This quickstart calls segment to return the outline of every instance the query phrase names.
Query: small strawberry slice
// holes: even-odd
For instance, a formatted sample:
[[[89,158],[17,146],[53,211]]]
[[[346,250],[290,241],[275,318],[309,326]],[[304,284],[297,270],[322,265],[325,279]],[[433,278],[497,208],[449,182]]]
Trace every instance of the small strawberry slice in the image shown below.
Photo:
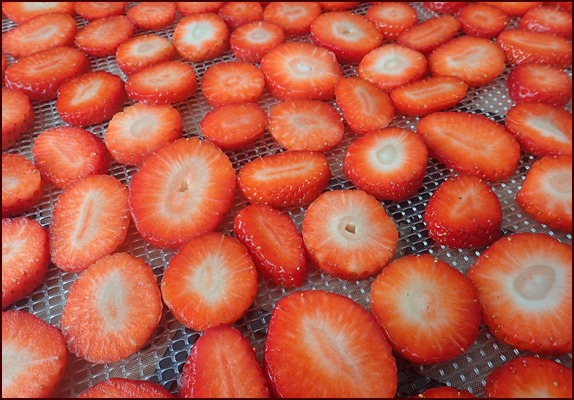
[[[177,10],[185,17],[193,14],[208,13],[217,13],[220,8],[226,3],[223,2],[175,2]]]
[[[362,3],[360,2],[318,2],[318,3],[323,11],[346,11],[356,7],[360,5]]]
[[[127,16],[122,15],[108,17],[92,21],[78,32],[75,38],[75,43],[77,47],[89,56],[98,57],[104,57],[114,55],[118,46],[127,40],[132,37],[135,29],[134,25]]]
[[[337,294],[318,290],[307,290],[294,293],[280,299],[272,313],[265,342],[264,359],[265,368],[272,392],[279,397],[321,397],[325,398],[346,397],[371,397],[376,398],[395,397],[397,385],[397,375],[396,362],[382,330],[370,313],[350,299]]]
[[[162,316],[162,300],[156,277],[151,268],[142,260],[127,253],[117,253],[102,258],[94,263],[74,281],[70,288],[60,321],[60,326],[70,352],[91,362],[99,364],[109,363],[124,359],[140,350],[150,339]]]
[[[461,27],[460,22],[452,16],[448,15],[437,17],[419,23],[401,34],[397,38],[397,43],[403,46],[411,48],[420,52],[426,54],[455,37]]]
[[[506,13],[510,17],[519,17],[525,14],[529,10],[543,4],[543,2],[483,2],[485,4],[496,7],[500,9]]]
[[[416,11],[409,5],[405,3],[393,2],[385,2],[383,3],[373,4],[366,12],[365,17],[372,22],[382,35],[385,40],[395,40],[402,33],[417,24],[418,18]]]
[[[572,17],[571,13],[550,7],[538,6],[527,11],[519,21],[518,28],[538,32],[545,32],[560,36],[568,40],[572,39]]]
[[[226,2],[218,11],[218,15],[226,22],[231,31],[242,25],[253,22],[260,21],[263,19],[263,8],[259,2]]]
[[[2,12],[6,17],[17,24],[22,24],[35,17],[40,15],[52,13],[61,13],[73,16],[74,14],[74,2],[2,2]]]
[[[56,391],[65,373],[68,356],[64,338],[59,330],[33,315],[23,311],[10,311],[2,312],[2,351],[4,359],[2,364],[3,372],[2,396],[6,398],[14,398],[18,397],[31,398],[51,397]]]
[[[477,289],[484,322],[489,328],[491,334],[501,341],[519,349],[541,354],[562,354],[572,351],[572,248],[545,234],[515,233],[500,239],[483,252],[468,271],[467,275]]]
[[[439,398],[443,399],[448,398],[477,398],[473,394],[465,390],[461,390],[448,386],[439,386],[441,387],[432,388],[428,389],[417,395],[411,398]]]
[[[2,50],[2,63],[1,67],[2,77],[2,83],[4,83],[5,73],[7,66],[7,60],[6,55]]]
[[[210,60],[220,56],[228,49],[230,32],[228,27],[221,17],[213,13],[203,13],[199,14],[192,14],[180,20],[177,24],[173,33],[172,42],[180,56],[184,59],[195,63]]]
[[[199,339],[195,342],[183,368],[181,380],[180,397],[189,398],[269,398],[269,391],[264,373],[255,355],[250,343],[236,328],[221,325],[207,329]]]
[[[126,2],[74,2],[74,12],[88,21],[114,16],[125,14]]]
[[[258,21],[242,25],[231,32],[230,43],[231,50],[236,59],[243,62],[260,63],[264,55],[280,44],[285,43],[285,35],[282,29],[276,24],[266,21]]]
[[[348,148],[345,156],[343,165],[344,173],[357,188],[363,190],[381,200],[390,200],[397,201],[405,199],[416,193],[422,186],[423,181],[428,161],[428,152],[426,146],[420,137],[413,132],[398,128],[388,128],[375,131],[371,131],[353,142]]]
[[[172,24],[174,22],[176,14],[176,7],[174,2],[141,2],[128,10],[126,14],[136,27],[143,30],[157,30],[165,28]]]
[[[91,175],[64,190],[59,196],[53,208],[50,232],[51,259],[54,264],[61,269],[68,272],[80,272],[102,257],[112,253],[123,243],[130,223],[127,188],[119,181],[109,175]]]
[[[132,216],[137,229],[145,240],[158,247],[178,248],[181,244],[198,235],[215,229],[231,208],[235,191],[236,176],[231,162],[219,148],[210,142],[201,141],[196,137],[177,140],[164,146],[146,159],[131,179],[129,200]]]
[[[265,85],[265,81],[263,73],[254,64],[239,62],[222,62],[211,66],[204,73],[201,83],[201,90],[208,103],[215,107],[227,104],[250,102],[256,102],[262,95]]]
[[[309,33],[311,24],[315,19],[321,15],[322,11],[321,6],[315,2],[270,2],[265,8],[263,14],[263,19],[276,24],[281,27],[287,36],[298,35],[304,35]]]
[[[188,240],[171,259],[164,273],[161,284],[161,291],[165,303],[179,322],[191,330],[202,331],[220,324],[232,324],[244,315],[255,299],[257,288],[257,271],[247,250],[237,239],[214,232],[209,232]]]
[[[34,111],[31,103],[28,97],[20,91],[2,87],[2,151],[12,146],[27,132],[32,128],[34,121]]]
[[[497,43],[505,52],[508,64],[519,64],[532,62],[552,65],[561,69],[569,67],[572,63],[572,44],[563,38],[549,33],[534,32],[517,29],[510,29],[502,32],[497,39]]]
[[[528,63],[515,66],[508,76],[507,83],[510,98],[517,103],[524,102],[543,103],[558,106],[565,106],[570,100],[572,96],[572,81],[568,74],[562,70],[552,66],[534,63]]]
[[[91,387],[79,395],[78,398],[164,398],[175,398],[164,387],[156,383],[150,381],[136,380],[121,378],[110,378],[99,383]]]
[[[523,150],[535,156],[554,155],[572,155],[572,114],[562,108],[552,106],[540,103],[521,103],[509,110],[506,116],[505,125],[509,132],[513,134]]]
[[[468,35],[487,38],[491,39],[496,37],[506,28],[508,21],[508,16],[500,9],[486,4],[478,3],[468,4],[457,13],[456,17],[461,24],[461,28],[464,33]]]
[[[44,180],[58,187],[65,188],[91,174],[105,174],[110,166],[112,159],[102,140],[97,136],[81,128],[65,126],[44,130],[35,140],[32,149],[35,164]]]
[[[462,8],[467,5],[467,2],[423,2],[423,7],[428,10],[433,11],[439,14],[455,14]]]
[[[145,68],[158,63],[174,60],[177,56],[176,50],[169,39],[153,34],[147,34],[131,38],[119,45],[116,51],[116,61],[119,67],[125,74],[129,76]]]
[[[2,217],[9,217],[21,214],[33,208],[39,201],[43,193],[42,181],[40,173],[33,163],[28,160],[21,154],[2,154]]]

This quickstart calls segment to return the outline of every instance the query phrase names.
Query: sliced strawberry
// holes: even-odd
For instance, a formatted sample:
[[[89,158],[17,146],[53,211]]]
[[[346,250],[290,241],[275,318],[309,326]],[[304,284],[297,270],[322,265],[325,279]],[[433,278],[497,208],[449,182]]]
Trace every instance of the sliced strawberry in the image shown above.
[[[405,3],[393,2],[385,2],[383,3],[373,4],[366,12],[365,17],[373,23],[386,40],[395,40],[402,33],[417,24],[418,18],[416,11],[409,5]]]
[[[182,137],[182,119],[180,113],[170,105],[151,106],[140,103],[136,103],[113,116],[104,135],[105,145],[116,162],[129,165],[140,165],[145,158],[166,144]]]
[[[2,2],[2,11],[5,16],[17,24],[22,24],[37,16],[50,13],[61,13],[73,16],[74,14],[74,2]]]
[[[239,26],[231,33],[230,42],[231,50],[236,59],[243,62],[260,63],[264,55],[280,44],[285,42],[285,35],[282,29],[276,24],[266,21],[258,21]]]
[[[79,15],[88,21],[114,16],[125,14],[126,2],[74,2],[74,11]]]
[[[228,49],[230,32],[228,27],[221,17],[213,13],[202,13],[200,14],[193,14],[183,18],[177,24],[173,34],[172,43],[181,57],[186,60],[194,62],[200,62],[210,60],[220,56]]]
[[[422,186],[423,181],[428,161],[428,152],[426,146],[420,137],[413,132],[398,128],[387,128],[367,133],[356,140],[348,147],[343,164],[345,174],[356,187],[363,190],[381,200],[390,200],[397,201],[405,199],[416,193]]]
[[[552,66],[534,63],[528,63],[515,66],[508,76],[507,83],[510,98],[517,103],[523,102],[544,103],[557,106],[565,106],[570,100],[572,96],[572,81],[568,74],[562,70]]]
[[[487,38],[491,39],[496,37],[506,28],[508,21],[508,16],[500,9],[486,4],[478,3],[469,4],[464,7],[458,12],[456,17],[461,24],[462,31],[468,35]]]
[[[88,55],[95,57],[104,57],[114,55],[118,46],[127,40],[132,37],[135,29],[134,25],[127,16],[122,15],[108,17],[92,21],[78,32],[75,38],[75,43],[78,48]]]
[[[504,51],[508,64],[519,64],[532,62],[552,65],[561,69],[569,67],[572,63],[572,44],[563,38],[549,33],[534,32],[516,29],[510,29],[502,32],[498,37],[497,42]]]
[[[31,103],[28,97],[20,91],[2,87],[2,151],[14,145],[23,135],[31,129],[34,122],[34,111]]]
[[[39,201],[43,193],[42,181],[40,173],[33,163],[26,159],[23,155],[17,154],[2,154],[2,217],[9,217],[24,213],[34,207]]]
[[[527,11],[520,20],[518,28],[538,32],[545,32],[560,36],[568,40],[572,39],[572,17],[571,13],[550,7],[538,6]]]
[[[265,111],[255,103],[239,103],[225,105],[208,112],[200,123],[200,127],[204,138],[214,143],[223,150],[236,150],[245,148],[249,146],[256,140],[262,136],[268,123]]]
[[[172,24],[174,22],[176,14],[176,7],[174,2],[142,2],[135,5],[127,11],[127,15],[134,25],[138,28],[144,30],[157,30],[165,28]]]
[[[138,172],[133,175],[130,186],[130,207],[135,226],[145,240],[158,247],[176,248],[193,237],[216,228],[231,208],[235,191],[235,173],[230,161],[218,147],[207,141],[201,141],[197,138],[180,139],[164,146],[145,160]]]
[[[309,33],[311,24],[315,19],[321,15],[322,11],[321,7],[318,3],[312,2],[270,2],[264,10],[263,15],[263,19],[276,24],[282,28],[286,35],[304,35]]]
[[[164,398],[174,398],[164,387],[156,383],[150,381],[136,380],[121,378],[110,378],[99,383],[91,387],[79,395],[78,398]]]
[[[516,203],[537,221],[559,230],[572,233],[572,156],[544,156],[536,161],[527,173],[521,189],[516,196]]]
[[[187,398],[269,398],[269,391],[264,373],[255,355],[250,343],[237,329],[223,325],[207,329],[199,339],[195,342],[183,368],[181,380],[180,396]]]
[[[572,155],[572,114],[561,108],[539,103],[521,103],[509,110],[506,117],[505,126],[515,137],[524,151],[536,156],[553,155]]]
[[[230,30],[233,30],[242,25],[253,22],[263,20],[263,8],[259,2],[227,2],[218,10],[218,14],[227,24]]]
[[[491,181],[503,180],[510,176],[517,168],[520,156],[520,145],[506,129],[485,116],[460,112],[436,112],[423,117],[417,126],[417,133],[421,135],[427,146],[430,155],[448,167],[462,173],[472,174]]]
[[[68,14],[55,13],[40,15],[4,33],[2,39],[2,50],[13,57],[18,58],[57,46],[73,46],[75,37],[77,30],[76,21]]]
[[[397,38],[397,43],[401,45],[418,51],[422,53],[427,54],[436,48],[450,40],[459,32],[461,25],[457,19],[449,15],[446,15],[438,17],[432,18],[416,25],[401,34]]]
[[[331,177],[328,159],[322,153],[302,150],[300,151],[288,151],[258,158],[244,165],[238,173],[237,180],[240,191],[251,203],[257,204],[261,203],[268,204],[274,207],[285,207],[304,204],[311,202],[325,189]]]
[[[325,398],[346,397],[370,397],[377,398],[394,397],[397,386],[397,375],[396,362],[382,330],[370,313],[350,299],[337,294],[318,290],[307,290],[291,294],[279,300],[271,316],[265,343],[264,358],[265,369],[272,392],[279,397],[321,397]]]
[[[67,187],[89,175],[96,174],[105,174],[110,166],[112,159],[102,140],[97,136],[81,128],[65,126],[44,130],[35,140],[32,149],[35,163],[45,181],[62,188]]]
[[[131,38],[119,45],[116,51],[116,61],[119,67],[125,74],[129,76],[145,68],[158,63],[174,60],[177,56],[176,50],[169,39],[153,34],[148,34]]]
[[[154,64],[135,73],[129,77],[125,84],[125,88],[128,95],[131,99],[150,105],[161,105],[180,102],[194,95],[197,89],[197,78],[193,67],[178,60],[155,63]]]
[[[265,81],[263,73],[254,64],[239,62],[222,62],[211,66],[204,73],[201,84],[201,90],[208,103],[215,107],[227,104],[250,102],[256,102],[262,95],[265,85]]]
[[[217,13],[220,8],[226,3],[223,2],[175,2],[177,10],[185,17],[193,14],[206,13]]]
[[[423,7],[431,11],[433,11],[439,14],[455,14],[467,4],[466,2],[423,2]]]
[[[99,364],[109,363],[124,359],[140,350],[150,339],[162,316],[162,300],[156,277],[151,268],[142,260],[127,253],[117,253],[102,258],[94,263],[76,279],[70,288],[60,321],[60,326],[70,352],[91,362]]]
[[[546,6],[553,7],[561,10],[568,11],[572,12],[573,6],[573,2],[544,2],[543,4]]]
[[[323,11],[346,11],[356,7],[360,5],[362,3],[360,2],[318,2],[318,3]]]
[[[164,302],[179,322],[190,329],[201,331],[220,324],[232,324],[244,315],[255,299],[257,288],[257,271],[247,250],[237,239],[214,232],[209,232],[191,239],[179,248],[178,252],[171,260],[163,275],[161,287]]]
[[[68,356],[64,339],[60,331],[37,317],[24,311],[10,311],[2,312],[2,351],[4,358],[2,365],[3,371],[2,397],[7,398],[14,398],[19,397],[30,398],[51,397],[56,391],[64,375]]]
[[[465,390],[459,390],[449,386],[439,386],[441,387],[432,388],[428,389],[417,395],[411,398],[442,398],[440,399],[449,398],[477,398],[473,394]]]
[[[53,210],[50,231],[51,260],[56,266],[65,271],[72,272],[80,272],[104,256],[112,253],[123,243],[130,223],[127,188],[119,181],[109,175],[91,175],[64,190],[59,196]]]
[[[510,17],[519,17],[525,14],[529,10],[544,3],[542,2],[483,2],[485,4],[496,7],[500,9],[506,13]]]

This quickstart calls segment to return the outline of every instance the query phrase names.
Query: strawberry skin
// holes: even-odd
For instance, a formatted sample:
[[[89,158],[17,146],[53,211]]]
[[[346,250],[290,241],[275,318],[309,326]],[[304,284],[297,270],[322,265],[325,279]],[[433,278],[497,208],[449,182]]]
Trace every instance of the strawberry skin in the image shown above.
[[[31,19],[40,15],[52,13],[61,13],[73,16],[74,14],[74,2],[2,2],[2,11],[4,15],[14,22],[19,25],[24,23]]]
[[[461,24],[462,31],[468,35],[492,39],[496,37],[506,28],[508,21],[508,16],[500,9],[486,4],[478,3],[469,4],[464,7],[457,13],[456,17]]]
[[[254,64],[239,62],[222,62],[209,67],[205,72],[202,79],[201,86],[202,93],[209,104],[215,107],[229,104],[251,102],[256,102],[261,96],[263,92],[265,84],[263,73]],[[228,89],[233,87],[233,91]]]
[[[439,386],[441,387],[432,388],[428,389],[417,395],[411,398],[442,398],[440,399],[449,398],[477,398],[473,394],[465,390],[458,390],[452,387],[448,386]]]
[[[123,73],[129,76],[149,66],[163,62],[174,60],[178,56],[174,47],[169,39],[153,34],[148,34],[131,38],[119,45],[116,51],[116,62]]]
[[[175,398],[164,387],[156,383],[150,381],[136,380],[121,378],[110,378],[99,383],[93,386],[79,395],[78,398]]]
[[[236,59],[243,62],[260,63],[264,55],[280,44],[285,43],[285,35],[282,29],[277,25],[268,21],[257,21],[240,26],[231,32],[230,43],[231,50]]]
[[[454,38],[462,26],[459,21],[452,16],[445,15],[429,19],[414,26],[399,35],[396,40],[398,44],[418,51],[426,55],[436,48]]]
[[[505,51],[507,63],[512,64],[519,64],[532,62],[552,65],[561,69],[568,68],[572,63],[572,45],[564,38],[547,33],[535,32],[517,29],[510,29],[502,32],[498,37],[496,42]]]
[[[572,96],[572,82],[567,73],[560,69],[549,65],[534,63],[527,63],[515,66],[510,73],[507,80],[507,85],[510,98],[517,103],[523,102],[544,103],[561,107],[567,105]]]
[[[172,42],[181,58],[195,63],[209,60],[220,56],[228,49],[229,43],[229,29],[226,23],[217,14],[206,12],[207,13],[193,14],[185,17],[178,22],[175,28],[173,35]]]
[[[415,25],[418,20],[417,12],[409,5],[405,3],[393,2],[383,2],[379,3],[373,3],[364,16],[373,23],[386,40],[394,40],[402,33]]]
[[[2,154],[2,217],[9,217],[21,214],[36,206],[42,197],[43,191],[43,186],[40,173],[33,163],[26,159],[23,155],[17,154]]]
[[[128,17],[137,28],[144,30],[157,30],[165,28],[172,24],[174,22],[176,14],[176,5],[172,2],[142,2],[130,8],[127,12]]]
[[[315,2],[270,2],[265,8],[263,14],[263,20],[274,23],[282,28],[287,36],[298,35],[304,35],[309,33],[312,22],[321,15],[322,11],[321,6]]]
[[[34,121],[34,111],[31,103],[28,97],[22,91],[2,87],[2,151],[16,144],[21,137],[32,128]]]
[[[550,7],[538,6],[527,11],[520,20],[518,27],[521,29],[529,30],[537,32],[545,32],[560,36],[568,40],[572,40],[572,17],[571,12],[562,11],[562,10]]]
[[[127,2],[74,2],[74,12],[88,21],[109,17],[116,15],[124,15]]]
[[[104,57],[114,55],[118,46],[133,36],[135,28],[128,16],[118,15],[95,20],[91,22],[79,31],[75,37],[75,43],[78,48],[88,55],[94,57]]]

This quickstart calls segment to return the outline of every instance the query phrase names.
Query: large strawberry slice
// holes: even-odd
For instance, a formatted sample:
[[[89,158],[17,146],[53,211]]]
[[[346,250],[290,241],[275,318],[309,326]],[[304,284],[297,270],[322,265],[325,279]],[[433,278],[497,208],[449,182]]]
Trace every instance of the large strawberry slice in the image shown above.
[[[133,36],[135,28],[128,16],[120,15],[118,16],[113,16],[95,20],[91,22],[79,31],[75,37],[75,43],[78,48],[88,55],[95,57],[104,57],[114,55],[118,46]]]
[[[518,29],[510,29],[502,32],[497,39],[497,43],[504,51],[506,55],[506,59],[509,64],[519,64],[532,62],[552,65],[562,69],[566,68],[572,64],[572,44],[564,38],[547,33],[535,32]]]
[[[50,13],[62,13],[70,15],[74,15],[74,2],[2,2],[2,11],[4,15],[17,24],[22,24],[37,16]]]
[[[278,301],[270,319],[264,354],[265,367],[272,392],[279,397],[370,397],[379,398],[394,397],[397,386],[397,375],[396,362],[382,330],[371,314],[350,299],[340,295],[319,290],[292,293]]]
[[[208,13],[217,13],[220,8],[226,3],[222,2],[213,2],[175,2],[177,10],[184,16],[188,16],[193,14]]]
[[[262,72],[254,65],[250,63],[238,62],[223,62],[211,66],[204,73],[201,83],[201,90],[208,103],[215,107],[235,103],[256,102],[261,96],[263,92],[265,84],[265,80]]]
[[[230,32],[228,26],[217,14],[211,13],[201,13],[199,14],[192,14],[181,19],[177,24],[173,33],[172,42],[178,53],[183,59],[194,62],[200,62],[212,59],[222,55],[228,49]]]
[[[174,398],[164,387],[156,383],[149,381],[127,379],[125,378],[111,378],[94,385],[79,395],[78,398],[164,398]]]
[[[232,31],[230,38],[230,44],[231,50],[236,59],[243,62],[260,63],[264,55],[280,44],[285,42],[285,35],[282,29],[277,25],[268,21],[258,21],[243,25]]]
[[[416,11],[409,5],[405,3],[395,2],[382,2],[372,4],[364,16],[373,23],[386,40],[394,40],[402,33],[417,24],[418,18]]]
[[[524,102],[544,103],[557,106],[565,106],[570,100],[572,96],[572,82],[567,73],[560,69],[549,65],[534,63],[518,64],[510,73],[507,80],[507,85],[510,98],[517,103]]]
[[[175,49],[170,40],[164,37],[154,34],[148,34],[131,38],[119,45],[116,51],[116,61],[119,67],[125,74],[129,76],[145,68],[158,63],[174,60],[177,56]]]
[[[525,14],[529,10],[538,6],[544,2],[484,2],[485,4],[496,7],[503,11],[510,17],[519,17]]]
[[[74,11],[80,16],[88,21],[119,15],[124,15],[127,2],[74,2]]]
[[[460,22],[452,16],[448,15],[441,16],[429,19],[414,26],[402,33],[397,38],[397,43],[403,46],[409,47],[422,53],[426,54],[455,37],[461,27]]]
[[[519,23],[518,27],[522,29],[538,32],[546,32],[563,37],[568,40],[572,39],[572,17],[571,12],[563,11],[557,8],[540,6],[531,9],[524,14]]]
[[[439,387],[427,389],[418,395],[411,397],[420,399],[425,398],[438,398],[442,399],[449,398],[477,398],[473,394],[465,390],[460,390],[450,386],[441,386]]]
[[[263,6],[258,2],[226,2],[218,11],[218,15],[226,22],[230,29],[232,31],[242,25],[263,20]]]
[[[490,246],[474,263],[467,274],[477,289],[483,317],[483,322],[489,327],[490,333],[503,342],[522,350],[543,354],[562,354],[572,351],[572,248],[545,234],[517,233],[502,238]]]
[[[60,326],[70,352],[91,362],[100,364],[114,362],[125,358],[137,352],[149,341],[161,318],[163,305],[156,277],[152,270],[144,261],[126,253],[117,253],[102,258],[93,264],[74,281],[69,291],[60,322]]]
[[[500,9],[486,4],[478,3],[473,3],[464,7],[457,13],[456,17],[461,24],[462,31],[468,35],[487,38],[491,39],[496,37],[506,28],[508,21],[508,16]]]
[[[127,15],[134,25],[138,28],[144,30],[157,30],[165,28],[172,24],[174,22],[176,14],[176,5],[172,2],[143,2],[133,6],[127,11]]]
[[[14,145],[32,126],[34,122],[34,111],[31,103],[28,97],[21,91],[2,87],[2,151]]]
[[[271,2],[264,8],[263,19],[269,21],[281,27],[287,35],[304,35],[309,33],[311,24],[315,19],[321,15],[322,10],[319,4],[315,2]]]
[[[43,187],[40,173],[33,163],[28,160],[21,154],[2,154],[2,217],[8,217],[17,215],[29,210],[35,206],[39,201],[43,193]]]

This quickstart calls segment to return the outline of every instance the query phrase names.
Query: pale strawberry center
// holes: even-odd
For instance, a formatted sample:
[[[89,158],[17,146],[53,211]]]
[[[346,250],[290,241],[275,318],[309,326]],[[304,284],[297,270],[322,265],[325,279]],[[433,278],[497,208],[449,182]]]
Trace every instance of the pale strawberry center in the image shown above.
[[[14,346],[9,342],[7,343],[3,343],[2,348],[2,393],[7,388],[11,386],[13,381],[19,378],[20,375],[29,373],[29,368],[37,359],[36,355],[31,353],[24,348],[18,345]]]
[[[572,194],[572,175],[568,173],[557,173],[551,177],[550,182],[550,186],[552,190],[561,194]]]
[[[359,237],[361,232],[360,227],[360,222],[355,217],[351,216],[344,216],[339,222],[338,226],[338,230],[341,236],[347,240],[355,240]]]
[[[10,176],[2,176],[2,192],[10,192],[17,188],[20,184],[20,180],[18,177]]]
[[[206,22],[197,22],[187,27],[184,36],[184,42],[191,45],[200,46],[203,41],[212,39],[214,36],[214,30],[210,23]]]
[[[228,289],[226,284],[227,280],[227,275],[231,272],[227,269],[219,266],[228,262],[219,255],[210,255],[199,265],[198,265],[188,277],[188,284],[194,293],[200,293],[205,302],[215,304],[226,295]]]
[[[25,232],[23,226],[18,234],[14,235],[15,237],[9,241],[4,239],[2,242],[2,258],[3,262],[7,262],[12,259],[20,256],[21,252],[24,248],[27,243],[27,240],[23,239],[21,235]]]
[[[484,62],[488,63],[489,61],[485,56],[485,48],[478,46],[476,47],[469,47],[452,55],[447,59],[448,64],[455,66],[467,67],[470,65],[474,65],[479,64]]]
[[[74,92],[74,96],[70,99],[70,103],[73,107],[89,101],[96,97],[102,86],[103,81],[97,80],[93,80],[84,84],[80,84]]]
[[[154,43],[146,42],[136,46],[136,53],[139,54],[144,54],[152,52],[157,48]]]
[[[396,157],[397,153],[396,148],[392,145],[387,145],[377,151],[376,156],[379,162],[384,165],[389,165],[393,163]]]
[[[544,137],[548,137],[561,142],[568,143],[569,139],[565,134],[565,133],[552,123],[552,121],[545,117],[532,116],[527,118],[526,123],[528,125],[537,131],[540,135]]]
[[[353,24],[349,22],[345,21],[346,22],[337,23],[333,24],[333,31],[334,35],[344,40],[353,41],[357,41],[361,39],[365,36],[363,31],[359,29]]]
[[[138,114],[137,119],[132,123],[128,131],[130,136],[136,138],[140,138],[154,132],[157,128],[158,124],[156,118],[150,115],[141,113],[143,114]]]
[[[515,291],[526,300],[542,300],[546,298],[553,287],[556,280],[556,273],[553,267],[545,265],[533,265],[521,272],[513,281],[513,286]]]
[[[292,22],[298,20],[306,15],[306,9],[300,6],[282,3],[282,7],[280,13],[278,14]]]
[[[128,315],[127,308],[127,294],[124,289],[130,286],[129,282],[125,282],[124,277],[117,271],[113,271],[108,277],[107,275],[101,284],[101,290],[97,298],[98,300],[97,309],[101,311],[101,315],[103,316],[104,326],[107,331],[117,331],[121,332],[125,327],[126,320]]]
[[[252,31],[248,34],[248,38],[250,42],[255,43],[264,43],[269,40],[270,36],[269,32],[267,30],[263,29],[257,29]]]
[[[57,33],[57,28],[54,26],[46,26],[41,29],[37,30],[28,34],[24,37],[21,39],[28,41],[35,41],[48,39],[52,37],[53,35]]]
[[[374,114],[376,110],[375,106],[375,102],[366,89],[362,87],[357,87],[355,92],[358,103],[358,109],[362,110],[366,115],[370,115]]]
[[[431,98],[439,96],[443,93],[448,93],[456,87],[452,84],[448,83],[439,83],[441,84],[427,85],[422,85],[419,87],[412,87],[412,89],[406,92],[406,96],[412,98]]]

